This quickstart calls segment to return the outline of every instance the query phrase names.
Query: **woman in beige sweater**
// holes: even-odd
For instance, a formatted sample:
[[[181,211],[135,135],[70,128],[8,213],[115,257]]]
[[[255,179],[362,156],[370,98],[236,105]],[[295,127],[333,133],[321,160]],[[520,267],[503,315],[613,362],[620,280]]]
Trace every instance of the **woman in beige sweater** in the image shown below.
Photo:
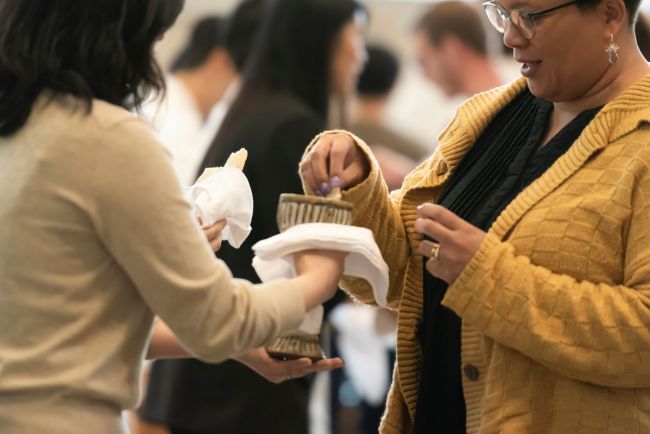
[[[159,71],[153,59],[152,46],[173,22],[183,6],[182,0],[41,1],[4,0],[0,7],[0,434],[114,434],[124,431],[120,411],[136,404],[138,378],[155,314],[160,316],[190,352],[206,360],[217,362],[267,342],[301,324],[305,312],[333,295],[342,269],[343,255],[323,252],[302,253],[294,258],[299,277],[257,286],[233,278],[227,268],[216,259],[182,195],[168,157],[147,126],[128,111],[139,106],[149,91],[163,88]]]

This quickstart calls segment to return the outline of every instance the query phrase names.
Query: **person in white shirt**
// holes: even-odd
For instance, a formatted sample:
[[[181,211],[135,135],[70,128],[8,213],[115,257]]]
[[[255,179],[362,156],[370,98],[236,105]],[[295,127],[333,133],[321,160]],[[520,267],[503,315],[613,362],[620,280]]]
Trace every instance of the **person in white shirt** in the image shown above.
[[[222,18],[212,16],[200,20],[195,27],[189,42],[173,63],[170,75],[166,76],[167,92],[165,100],[150,101],[143,111],[144,115],[152,121],[158,132],[159,139],[171,154],[174,168],[183,186],[190,186],[196,178],[196,173],[209,144],[202,139],[210,114],[217,103],[222,100],[231,86],[238,76],[238,71],[225,46],[225,30],[226,24]]]

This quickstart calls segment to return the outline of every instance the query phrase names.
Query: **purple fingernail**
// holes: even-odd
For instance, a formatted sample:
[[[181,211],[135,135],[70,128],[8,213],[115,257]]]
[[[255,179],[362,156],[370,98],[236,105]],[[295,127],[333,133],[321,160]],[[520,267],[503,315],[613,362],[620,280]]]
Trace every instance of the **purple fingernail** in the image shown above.
[[[318,190],[315,192],[317,196],[323,196],[323,192],[322,194],[321,190]]]
[[[337,176],[333,176],[331,180],[331,186],[334,188],[339,188],[341,184],[340,178]]]
[[[331,190],[331,186],[328,183],[324,182],[321,185],[321,187],[320,192],[321,190],[324,194],[328,194]]]

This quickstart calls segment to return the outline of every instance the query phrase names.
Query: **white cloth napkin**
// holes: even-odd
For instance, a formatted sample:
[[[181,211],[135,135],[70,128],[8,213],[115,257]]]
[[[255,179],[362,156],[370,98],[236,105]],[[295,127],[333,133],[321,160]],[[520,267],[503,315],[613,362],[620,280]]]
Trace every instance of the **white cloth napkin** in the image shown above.
[[[202,181],[198,182],[191,187],[187,188],[185,193],[188,200],[193,206],[194,214],[200,218],[205,227],[211,226],[220,220],[225,219],[227,223],[222,233],[222,238],[235,248],[239,248],[251,232],[251,223],[253,212],[253,198],[250,184],[242,171],[235,168],[223,168],[215,174]]]
[[[344,251],[349,253],[345,261],[344,274],[349,276],[363,278],[371,285],[377,303],[381,306],[385,306],[389,280],[388,266],[385,262],[370,230],[358,227],[334,224],[320,223],[311,223],[294,226],[280,234],[257,243],[253,247],[256,256],[253,260],[253,266],[263,282],[271,281],[278,278],[295,276],[295,272],[292,255],[296,252],[313,249]],[[297,332],[308,334],[319,334],[322,322],[323,310],[321,306],[307,313],[305,320]]]

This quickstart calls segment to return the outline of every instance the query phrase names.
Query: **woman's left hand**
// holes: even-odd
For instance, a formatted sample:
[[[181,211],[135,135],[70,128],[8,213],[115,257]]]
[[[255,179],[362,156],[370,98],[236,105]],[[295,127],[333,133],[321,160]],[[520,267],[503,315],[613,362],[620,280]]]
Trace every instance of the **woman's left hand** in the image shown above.
[[[282,361],[271,358],[266,349],[262,347],[261,348],[253,349],[233,359],[247,366],[272,383],[279,384],[285,381],[303,377],[310,374],[322,372],[340,368],[345,364],[341,358],[328,359],[323,359],[313,363],[310,358],[303,358],[295,360]]]
[[[483,231],[464,220],[442,206],[433,204],[424,204],[417,208],[419,217],[414,226],[416,231],[431,238],[437,242],[423,240],[419,247],[419,252],[426,257],[430,258],[426,263],[426,269],[433,275],[452,285],[479,249],[487,233]]]
[[[201,221],[199,218],[199,223],[202,227],[202,229],[213,251],[215,252],[219,251],[221,246],[222,240],[221,234],[226,224],[226,220],[221,220],[217,222],[213,225],[209,227],[204,227],[201,225]]]

